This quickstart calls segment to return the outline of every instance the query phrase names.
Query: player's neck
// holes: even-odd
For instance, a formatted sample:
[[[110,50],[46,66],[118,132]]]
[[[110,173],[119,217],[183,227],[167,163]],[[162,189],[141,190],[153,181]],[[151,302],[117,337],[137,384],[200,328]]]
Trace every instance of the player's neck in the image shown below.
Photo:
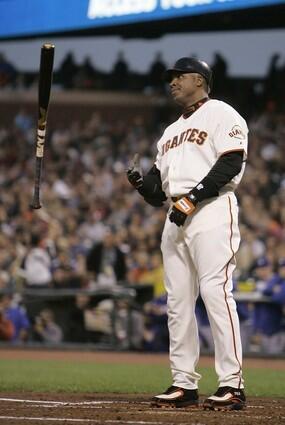
[[[210,99],[209,98],[208,95],[204,93],[195,101],[188,104],[183,110],[183,116],[184,118],[188,118],[191,115],[206,102]]]

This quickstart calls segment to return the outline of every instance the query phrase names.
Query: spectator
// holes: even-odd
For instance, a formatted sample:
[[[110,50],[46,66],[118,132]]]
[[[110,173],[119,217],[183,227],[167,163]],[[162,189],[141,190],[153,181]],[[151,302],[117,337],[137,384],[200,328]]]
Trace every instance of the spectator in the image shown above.
[[[31,236],[30,249],[27,254],[24,260],[23,269],[24,269],[23,273],[25,280],[26,286],[29,288],[38,289],[51,287],[53,278],[52,273],[52,261],[50,256],[45,246],[46,238],[37,233],[33,233]]]
[[[266,97],[272,98],[276,98],[279,97],[279,93],[282,82],[282,68],[280,64],[281,55],[278,53],[274,53],[271,58],[269,64],[265,82],[265,93]]]
[[[214,59],[213,63],[211,67],[213,72],[214,84],[214,89],[215,93],[219,98],[219,96],[223,96],[225,98],[227,94],[228,78],[228,65],[226,60],[222,55],[221,53],[217,52],[214,55]]]
[[[111,73],[111,80],[113,84],[113,88],[123,90],[128,88],[129,68],[129,67],[124,56],[124,55],[123,51],[119,51],[118,56],[114,64],[113,69]]]
[[[4,87],[9,85],[13,86],[15,83],[17,76],[17,72],[14,66],[8,61],[6,59],[3,53],[0,52],[0,87]]]
[[[83,293],[81,293],[76,295],[74,304],[69,312],[68,324],[69,324],[67,333],[66,337],[66,341],[70,342],[79,343],[84,343],[88,342],[88,335],[87,330],[85,324],[85,311],[90,308],[90,296]]]
[[[4,313],[0,306],[0,341],[12,341],[13,336],[15,332],[14,326],[11,320],[10,320],[6,318]]]
[[[53,263],[53,286],[56,288],[69,288],[82,289],[88,287],[89,281],[89,277],[86,268],[86,263],[85,258],[82,254],[78,253],[74,256],[71,251],[72,246],[71,244],[66,246],[63,245],[57,249],[57,254],[56,258]],[[67,240],[64,244],[69,242]]]
[[[149,269],[149,257],[148,253],[146,249],[140,249],[135,252],[133,256],[133,260],[132,265],[129,265],[128,281],[132,283],[145,283],[144,278],[147,277]]]
[[[250,346],[252,331],[253,324],[252,311],[252,304],[246,301],[237,301],[237,311],[239,319],[240,324],[240,328],[241,338],[243,350],[246,353],[250,351]],[[244,282],[241,279],[238,283],[237,279],[233,281],[233,288],[234,294],[238,294],[243,292],[243,290],[247,291],[251,291],[255,289],[253,280],[251,278]]]
[[[23,343],[28,340],[29,334],[30,322],[25,310],[18,303],[14,301],[12,295],[7,294],[3,294],[0,299],[0,311],[2,311],[2,315],[13,324],[14,331],[12,336],[10,340],[14,343]]]
[[[102,242],[94,245],[89,252],[87,256],[87,268],[89,271],[94,273],[94,277],[97,283],[113,284],[123,282],[126,276],[126,264],[125,255],[117,245],[115,236],[110,229],[106,233]]]
[[[128,300],[124,299],[120,299],[115,302],[114,309],[114,317],[115,337],[117,341],[118,347],[122,349],[132,349],[139,350],[143,348],[143,336],[144,326],[143,315],[140,308],[131,304]]]
[[[279,287],[278,289],[274,288],[274,292],[277,293],[278,301],[282,305],[283,315],[281,320],[282,320],[281,338],[282,352],[285,352],[285,257],[284,257],[279,260],[278,265],[278,273],[280,278]]]
[[[282,309],[274,303],[268,302],[260,302],[255,304],[253,316],[254,337],[254,341],[257,342],[259,349],[264,353],[277,354],[282,348],[280,343],[281,339],[281,331]],[[273,272],[273,266],[267,258],[262,257],[255,262],[254,271],[256,282],[256,291],[263,295],[267,295],[271,294],[272,299],[273,288],[277,288],[279,285],[280,277]],[[277,296],[276,299],[280,299]]]
[[[255,291],[261,294],[262,294],[267,284],[267,283],[272,277],[274,275],[273,270],[273,265],[271,261],[266,257],[262,257],[258,258],[253,266],[252,271],[255,282]]]
[[[263,295],[270,297],[272,302],[263,306],[263,313],[260,325],[263,329],[262,341],[261,342],[263,352],[273,354],[279,354],[284,352],[283,316],[283,309],[285,305],[285,259],[280,259],[278,266],[277,273],[268,281],[266,286],[263,291]]]
[[[114,314],[114,303],[112,299],[105,299],[98,302],[97,306],[89,305],[84,311],[84,321],[87,332],[88,337],[88,341],[94,343],[115,343],[115,331],[112,318]]]
[[[258,232],[248,226],[241,225],[241,242],[239,250],[237,254],[237,273],[239,274],[239,278],[244,278],[248,277],[248,273],[251,268],[257,259],[264,255],[266,247],[264,242],[261,239],[258,234]]]
[[[159,251],[155,251],[155,252],[149,255],[149,265],[148,270],[143,270],[138,279],[139,282],[153,285],[154,291],[154,298],[159,297],[165,294],[164,280],[164,276],[162,262],[161,254]],[[134,277],[132,280],[134,281]]]
[[[34,329],[34,340],[39,341],[46,343],[52,343],[56,344],[62,342],[63,338],[63,334],[62,330],[59,325],[55,321],[54,314],[52,310],[48,309],[43,309],[40,313],[35,319]]]
[[[15,117],[14,122],[15,126],[29,137],[29,133],[33,128],[34,123],[33,121],[33,117],[23,108],[22,108]]]
[[[95,77],[96,73],[95,68],[94,68],[90,58],[86,57],[81,66],[78,67],[78,70],[76,76],[75,76],[73,81],[74,85],[75,88],[82,89],[90,89],[94,88],[95,84]]]
[[[101,243],[108,229],[107,228],[106,224],[103,223],[103,219],[102,212],[98,211],[86,211],[86,215],[84,220],[79,227],[78,232],[79,236],[85,242],[84,244],[88,249],[95,245]]]
[[[73,55],[72,52],[69,52],[64,59],[59,68],[57,75],[58,82],[65,88],[68,89],[73,88],[74,84],[74,78],[76,75],[78,71],[78,66],[76,63]]]
[[[162,78],[163,73],[166,69],[166,65],[164,61],[163,60],[161,52],[157,52],[149,70],[148,76],[150,88],[152,88],[155,92],[160,93],[164,92],[165,83]]]
[[[71,320],[70,329],[68,335],[68,340],[75,342],[86,342],[112,344],[121,349],[141,349],[143,336],[143,317],[140,309],[130,304],[127,299],[113,299],[107,298],[100,301],[95,305],[95,300],[92,301],[90,296],[83,294],[79,294],[76,299],[76,307],[72,310],[70,318]]]
[[[276,287],[274,286],[271,288],[267,287],[265,291],[270,291],[265,295],[271,295],[273,298],[273,300],[278,302],[281,304],[285,305],[285,256],[284,258],[280,258],[277,265],[277,274],[279,278],[278,280],[278,284]]]
[[[162,296],[155,298],[151,301],[145,304],[144,307],[145,324],[144,331],[144,349],[148,351],[161,352],[168,351],[169,347],[169,336],[167,324],[167,298],[166,294],[162,295]]]

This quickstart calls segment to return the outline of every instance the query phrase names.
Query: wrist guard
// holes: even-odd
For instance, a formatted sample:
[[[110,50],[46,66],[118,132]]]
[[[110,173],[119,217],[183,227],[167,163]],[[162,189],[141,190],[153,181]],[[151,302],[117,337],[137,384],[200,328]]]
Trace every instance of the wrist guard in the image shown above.
[[[180,211],[188,216],[189,215],[194,211],[197,203],[198,202],[195,196],[190,192],[189,194],[181,198],[174,203],[173,207],[177,208]]]

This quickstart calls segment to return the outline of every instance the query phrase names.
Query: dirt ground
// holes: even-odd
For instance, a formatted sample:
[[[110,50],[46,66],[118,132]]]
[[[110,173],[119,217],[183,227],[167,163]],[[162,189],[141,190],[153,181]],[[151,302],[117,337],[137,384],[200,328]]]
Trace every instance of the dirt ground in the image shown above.
[[[187,409],[160,409],[152,408],[150,404],[151,395],[113,394],[78,394],[10,393],[0,392],[0,425],[26,425],[61,424],[70,425],[75,424],[154,425],[226,425],[285,424],[285,398],[275,399],[248,398],[247,407],[244,411],[230,412],[207,412],[199,408],[195,411]],[[0,360],[5,358],[50,359],[74,360],[81,361],[98,361],[122,363],[149,363],[156,364],[168,363],[167,355],[157,355],[133,353],[72,352],[16,350],[0,350]],[[284,360],[244,359],[245,366],[258,368],[270,365],[272,369],[285,370]],[[202,357],[200,362],[202,366],[213,364],[213,358]]]

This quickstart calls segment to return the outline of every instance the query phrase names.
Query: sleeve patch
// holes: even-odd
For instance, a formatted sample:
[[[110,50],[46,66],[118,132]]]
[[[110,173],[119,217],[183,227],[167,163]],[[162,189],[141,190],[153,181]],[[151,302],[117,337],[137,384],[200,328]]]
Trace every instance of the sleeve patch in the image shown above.
[[[242,129],[239,125],[234,125],[236,126],[233,126],[229,133],[229,135],[232,139],[233,138],[241,140],[245,140],[246,139],[246,135],[244,133]]]

